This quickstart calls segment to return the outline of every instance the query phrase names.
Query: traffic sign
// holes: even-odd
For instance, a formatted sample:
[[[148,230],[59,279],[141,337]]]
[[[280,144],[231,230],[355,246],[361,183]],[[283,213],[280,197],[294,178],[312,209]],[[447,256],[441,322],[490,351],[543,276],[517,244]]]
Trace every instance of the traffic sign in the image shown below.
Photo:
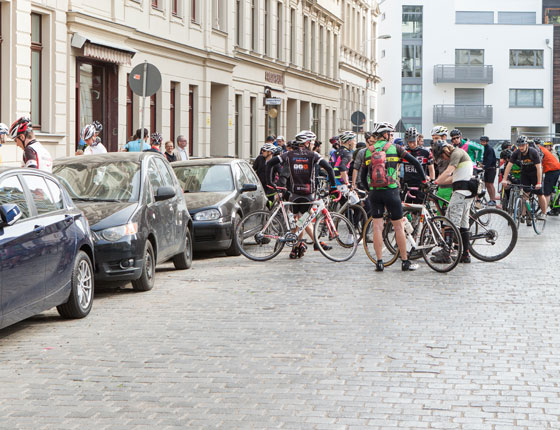
[[[366,121],[366,117],[364,113],[360,111],[355,111],[351,116],[351,120],[352,124],[356,126],[359,126],[363,125]]]
[[[282,99],[280,98],[265,98],[265,105],[281,105]]]
[[[133,68],[129,75],[129,84],[132,91],[137,95],[147,97],[151,96],[157,92],[161,86],[162,80],[160,71],[153,64],[147,63],[141,63]],[[145,84],[145,94],[144,91],[144,79],[146,80]]]

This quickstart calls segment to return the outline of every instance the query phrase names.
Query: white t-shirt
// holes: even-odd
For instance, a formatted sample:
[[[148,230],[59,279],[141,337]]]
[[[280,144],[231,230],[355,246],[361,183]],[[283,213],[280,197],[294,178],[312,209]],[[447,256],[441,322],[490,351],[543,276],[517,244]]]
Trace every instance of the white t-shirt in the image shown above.
[[[449,161],[449,165],[453,166],[456,168],[453,173],[453,182],[464,181],[469,181],[473,174],[473,165],[472,161],[467,153],[463,149],[459,148],[455,148],[451,154]],[[471,195],[470,191],[466,190],[456,190],[461,194],[463,194],[467,196]]]
[[[185,146],[185,149],[178,147],[177,146],[178,155],[179,153],[180,160],[178,160],[176,161],[189,160],[189,156]]]
[[[98,144],[90,146],[87,146],[84,150],[84,155],[90,155],[106,153],[108,152],[102,143],[98,143]]]

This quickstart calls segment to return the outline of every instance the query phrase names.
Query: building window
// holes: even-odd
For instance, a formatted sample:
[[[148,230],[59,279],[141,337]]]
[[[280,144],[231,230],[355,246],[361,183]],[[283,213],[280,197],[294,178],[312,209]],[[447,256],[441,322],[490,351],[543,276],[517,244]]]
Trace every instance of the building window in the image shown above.
[[[515,68],[543,68],[543,60],[544,50],[510,50],[510,67]]]
[[[297,30],[296,25],[296,10],[292,8],[290,11],[290,61],[292,64],[296,64],[297,43],[296,30]]]
[[[249,113],[250,125],[250,138],[251,156],[256,157],[260,151],[257,150],[256,133],[256,120],[255,122],[256,114],[256,97],[250,97],[250,109]]]
[[[311,53],[311,68],[310,66],[311,71],[315,72],[316,70],[316,22],[312,20],[311,25],[311,33],[310,37],[311,47],[310,45]]]
[[[331,31],[327,29],[327,36],[326,57],[325,61],[326,65],[326,75],[331,78],[331,70],[332,52],[331,35]]]
[[[494,11],[456,11],[456,24],[494,24]]]
[[[455,49],[455,65],[461,65],[480,66],[484,65],[484,49]]]
[[[191,0],[191,22],[196,23],[200,22],[199,21],[198,16],[198,0]]]
[[[403,45],[402,52],[402,78],[422,78],[422,45]]]
[[[498,24],[523,24],[525,25],[536,24],[536,12],[498,12]]]
[[[176,112],[175,108],[176,104],[176,90],[178,86],[176,82],[171,82],[170,93],[170,140],[175,141],[175,136],[176,122],[175,120],[176,116]]]
[[[179,16],[179,0],[171,0],[171,11],[173,16]]]
[[[150,134],[155,133],[157,130],[157,94],[158,93],[154,94],[150,97]]]
[[[126,117],[127,121],[126,125],[127,135],[127,139],[131,139],[134,133],[133,120],[133,92],[129,84],[129,74],[127,74],[127,88],[126,111]]]
[[[325,31],[323,26],[320,26],[319,33],[319,73],[324,76],[324,33]]]
[[[338,35],[334,33],[333,40],[334,53],[333,56],[333,73],[334,79],[338,79],[338,58],[339,52],[338,39]]]
[[[152,0],[151,3],[153,8],[158,9],[160,9],[159,4],[159,0]]]
[[[42,15],[34,13],[31,14],[31,119],[34,128],[41,130],[42,114],[42,96],[42,54],[43,48],[42,25]]]
[[[307,43],[308,32],[307,28],[308,24],[308,18],[309,17],[305,16],[303,22],[303,30],[302,28],[303,35],[303,39],[302,43],[303,47],[303,66],[305,69],[309,69],[308,58],[307,48],[308,42]]]
[[[276,34],[277,36],[276,41],[276,45],[277,53],[276,57],[279,61],[283,59],[283,29],[282,25],[283,21],[283,4],[280,2],[277,3],[276,26]]]
[[[422,115],[422,85],[416,85],[402,84],[402,118],[420,118]]]
[[[241,123],[242,119],[241,113],[242,111],[242,95],[236,94],[235,97],[235,153],[235,157],[241,157],[241,147],[242,137],[241,132],[243,128]]]
[[[402,39],[422,39],[422,6],[403,6],[402,15]]]
[[[321,106],[322,105],[318,104],[311,103],[312,111],[311,130],[316,136],[320,136],[320,124]]]
[[[194,130],[197,117],[197,111],[198,87],[190,84],[189,89],[189,94],[188,117],[188,125],[189,129],[188,134],[188,138],[189,156],[193,156],[194,151],[194,147],[195,141],[194,142],[195,135]]]
[[[242,24],[243,20],[242,9],[242,4],[241,0],[235,0],[235,21],[236,25],[235,34],[235,43],[237,46],[241,46],[242,32]]]
[[[271,26],[270,25],[270,0],[264,0],[264,25],[265,29],[264,34],[264,47],[265,55],[270,56],[270,43],[271,43],[269,35]]]
[[[258,48],[258,40],[259,42],[258,33],[258,0],[251,0],[251,10],[252,30],[252,34],[251,49],[256,52]]]
[[[552,24],[556,25],[560,24],[560,8],[546,8],[545,11],[545,24]]]
[[[220,31],[227,32],[226,21],[226,2],[223,0],[212,0],[212,17],[213,21],[212,22],[213,28]]]
[[[510,89],[509,94],[510,104],[509,102],[510,107],[543,107],[543,89]]]

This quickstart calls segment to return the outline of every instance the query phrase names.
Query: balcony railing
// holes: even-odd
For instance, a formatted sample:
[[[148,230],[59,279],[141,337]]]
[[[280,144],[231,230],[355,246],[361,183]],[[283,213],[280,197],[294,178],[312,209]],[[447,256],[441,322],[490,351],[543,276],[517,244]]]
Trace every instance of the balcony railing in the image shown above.
[[[479,66],[457,65],[434,65],[434,84],[443,83],[474,83],[489,84],[493,83],[493,66],[487,65]]]
[[[493,122],[493,107],[490,105],[434,105],[433,111],[434,123],[457,124],[488,124]]]

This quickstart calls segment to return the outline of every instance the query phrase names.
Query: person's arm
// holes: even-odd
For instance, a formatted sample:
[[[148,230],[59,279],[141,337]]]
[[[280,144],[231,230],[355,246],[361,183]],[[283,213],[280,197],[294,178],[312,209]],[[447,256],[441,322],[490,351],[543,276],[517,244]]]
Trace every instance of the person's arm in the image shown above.
[[[336,188],[335,176],[333,168],[330,165],[325,159],[321,158],[319,162],[319,166],[321,167],[327,172],[328,178],[331,188]]]
[[[365,164],[362,164],[360,171],[360,180],[361,184],[365,187],[366,191],[368,188],[368,182],[367,178],[369,169]]]
[[[452,184],[452,177],[453,173],[456,169],[456,167],[451,165],[449,165],[446,170],[442,173],[440,175],[434,182],[438,185],[447,185]]]
[[[543,164],[539,163],[537,165],[536,163],[537,177],[537,183],[535,187],[536,189],[540,189],[541,188],[542,176],[542,165]]]
[[[502,180],[502,184],[505,185],[509,184],[509,182],[508,178],[513,165],[514,164],[510,161],[509,160],[504,171],[503,177]]]
[[[274,167],[279,164],[280,164],[282,160],[280,156],[275,156],[266,163],[265,168],[267,183],[270,184],[274,184],[274,177],[273,179]]]
[[[433,164],[429,164],[428,167],[429,175],[430,179],[435,179],[435,169]]]
[[[419,161],[411,154],[405,151],[403,155],[401,157],[408,162],[414,166],[417,173],[422,177],[422,181],[426,181],[426,176],[423,168]]]

